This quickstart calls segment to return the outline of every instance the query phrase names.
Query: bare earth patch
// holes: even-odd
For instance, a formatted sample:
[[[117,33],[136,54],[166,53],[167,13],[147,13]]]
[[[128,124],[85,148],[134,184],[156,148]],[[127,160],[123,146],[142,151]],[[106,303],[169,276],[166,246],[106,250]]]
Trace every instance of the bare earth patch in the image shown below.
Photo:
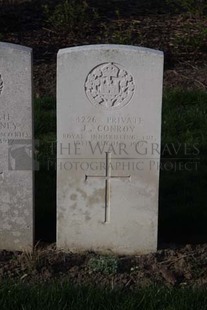
[[[53,279],[69,280],[71,283],[85,285],[93,285],[103,287],[109,287],[125,289],[135,289],[138,287],[144,287],[154,284],[160,284],[172,287],[207,287],[207,244],[201,245],[188,245],[175,249],[165,249],[148,255],[126,256],[117,257],[113,255],[113,260],[117,261],[117,271],[106,273],[107,269],[99,271],[92,268],[89,260],[94,259],[98,261],[101,258],[107,261],[108,257],[89,252],[80,254],[69,253],[64,253],[57,250],[52,246],[41,248],[36,248],[33,253],[27,253],[0,251],[0,278],[1,280],[10,278],[29,282],[46,281]]]

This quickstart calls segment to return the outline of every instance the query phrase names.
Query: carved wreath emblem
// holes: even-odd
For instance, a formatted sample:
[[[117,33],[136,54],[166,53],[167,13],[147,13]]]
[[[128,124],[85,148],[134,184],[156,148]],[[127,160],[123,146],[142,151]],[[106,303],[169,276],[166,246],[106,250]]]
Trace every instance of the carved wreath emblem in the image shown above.
[[[0,73],[0,95],[1,95],[3,88],[3,81]]]
[[[121,108],[122,107],[129,103],[134,93],[135,87],[134,81],[132,75],[130,74],[118,64],[110,63],[106,63],[97,66],[89,73],[86,79],[85,84],[85,91],[88,98],[91,103],[102,108],[111,109]]]

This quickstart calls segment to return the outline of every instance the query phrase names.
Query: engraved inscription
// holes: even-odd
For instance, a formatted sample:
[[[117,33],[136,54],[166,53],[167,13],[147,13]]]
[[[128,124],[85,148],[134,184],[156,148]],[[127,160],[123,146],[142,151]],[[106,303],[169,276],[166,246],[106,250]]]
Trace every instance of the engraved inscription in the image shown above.
[[[0,75],[0,95],[1,95],[3,88],[3,80],[1,74]]]
[[[104,63],[94,68],[88,75],[85,82],[85,91],[88,98],[91,103],[99,107],[107,109],[114,109],[123,107],[129,103],[134,93],[135,87],[134,80],[131,74],[130,74],[124,69],[120,65],[112,63]]]
[[[24,131],[21,130],[21,123],[15,121],[15,120],[14,116],[10,115],[11,114],[5,111],[1,111],[0,114],[0,144],[9,142],[8,141],[8,139],[18,138],[20,139],[31,138],[30,134],[28,132]]]

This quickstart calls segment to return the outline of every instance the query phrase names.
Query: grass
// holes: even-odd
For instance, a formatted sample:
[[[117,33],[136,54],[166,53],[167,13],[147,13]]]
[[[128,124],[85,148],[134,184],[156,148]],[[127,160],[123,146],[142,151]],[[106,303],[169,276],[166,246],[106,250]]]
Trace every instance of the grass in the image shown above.
[[[201,146],[207,146],[207,142],[205,134],[207,130],[207,122],[204,121],[207,115],[207,93],[203,91],[190,91],[175,89],[173,90],[168,90],[164,92],[163,101],[163,107],[162,130],[162,144],[170,143],[174,143],[178,142],[192,144],[197,143]]]
[[[207,130],[206,116],[207,114],[207,93],[202,91],[169,90],[164,93],[163,104],[162,133],[162,151],[164,151],[165,146],[168,145],[169,151],[163,153],[161,160],[164,169],[161,170],[160,185],[160,208],[159,231],[160,240],[185,243],[200,242],[206,241],[207,233],[206,225],[207,215],[206,205],[207,197],[206,189],[207,183],[206,177],[207,169],[207,161],[206,157],[207,145],[207,140],[205,134]],[[168,161],[173,165],[173,169],[168,171],[165,166]],[[179,166],[180,162],[183,165]]]
[[[32,309],[57,310],[71,309],[86,310],[101,310],[105,309],[110,310],[129,310],[133,309],[146,310],[198,310],[207,310],[207,294],[206,290],[186,289],[171,289],[159,287],[151,287],[142,289],[138,289],[135,292],[104,289],[99,289],[91,287],[75,287],[67,282],[40,283],[32,284],[20,283],[4,282],[0,284],[0,306],[1,310],[34,310]]]

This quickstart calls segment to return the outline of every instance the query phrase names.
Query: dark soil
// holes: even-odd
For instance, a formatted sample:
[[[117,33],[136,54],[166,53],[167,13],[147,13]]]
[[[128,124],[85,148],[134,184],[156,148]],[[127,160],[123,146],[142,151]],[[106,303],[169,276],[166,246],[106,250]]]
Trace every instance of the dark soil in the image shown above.
[[[107,272],[107,268],[96,272],[90,263],[91,259],[99,259],[100,255],[90,252],[81,254],[65,253],[56,250],[51,246],[47,248],[41,249],[36,248],[33,254],[16,252],[10,252],[4,251],[0,252],[0,279],[14,279],[28,282],[45,281],[52,279],[68,280],[75,284],[94,285],[125,289],[134,289],[138,287],[143,287],[156,284],[160,284],[172,287],[207,287],[207,244],[193,246],[189,245],[175,249],[164,249],[152,254],[144,255],[115,257],[117,264],[117,269],[113,273]],[[107,255],[104,259],[107,261]]]

